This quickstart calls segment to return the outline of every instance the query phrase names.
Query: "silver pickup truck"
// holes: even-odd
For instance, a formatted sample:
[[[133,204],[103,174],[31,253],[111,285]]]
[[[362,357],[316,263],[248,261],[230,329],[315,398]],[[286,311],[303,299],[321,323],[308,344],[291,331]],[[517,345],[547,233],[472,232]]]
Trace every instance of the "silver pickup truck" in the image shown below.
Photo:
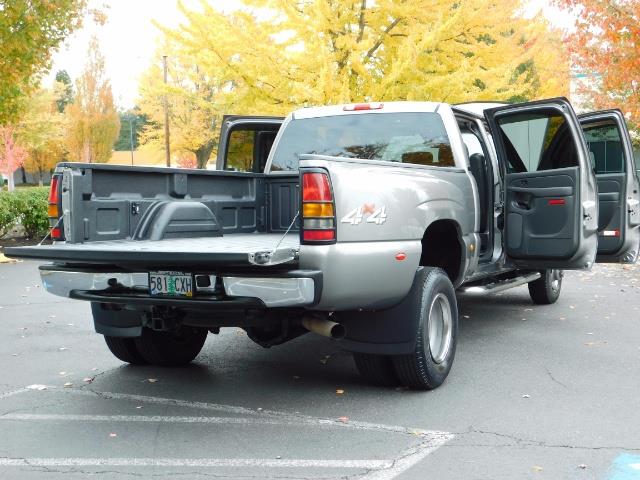
[[[560,98],[513,105],[406,102],[352,104],[298,110],[284,119],[269,117],[225,117],[215,171],[63,163],[56,167],[49,198],[53,245],[6,249],[6,256],[50,261],[40,267],[43,284],[53,294],[91,302],[95,327],[116,357],[132,364],[180,365],[192,361],[200,351],[208,332],[218,333],[221,327],[243,327],[251,339],[268,348],[310,331],[337,339],[353,354],[360,373],[371,382],[431,390],[443,383],[454,361],[458,328],[456,291],[493,292],[527,283],[533,303],[550,304],[558,298],[565,269],[588,269],[596,262],[636,262],[640,239],[639,186],[624,118],[619,111],[604,111],[577,117],[567,100]]]

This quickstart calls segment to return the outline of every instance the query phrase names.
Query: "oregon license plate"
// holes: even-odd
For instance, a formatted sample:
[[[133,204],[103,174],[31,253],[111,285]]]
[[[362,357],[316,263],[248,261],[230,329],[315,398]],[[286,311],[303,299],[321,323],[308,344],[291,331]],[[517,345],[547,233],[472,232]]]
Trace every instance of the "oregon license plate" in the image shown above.
[[[193,297],[193,275],[189,273],[166,271],[157,271],[155,272],[149,272],[149,291],[151,295],[160,296]]]

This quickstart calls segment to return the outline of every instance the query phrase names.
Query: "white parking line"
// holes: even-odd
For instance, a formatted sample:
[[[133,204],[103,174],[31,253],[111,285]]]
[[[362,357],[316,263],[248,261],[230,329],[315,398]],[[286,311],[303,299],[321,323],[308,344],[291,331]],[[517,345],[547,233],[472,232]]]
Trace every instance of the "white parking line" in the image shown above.
[[[0,400],[11,397],[12,396],[26,392],[30,389],[28,387],[26,388],[22,388],[11,391],[0,393]]]
[[[0,421],[4,420],[25,421],[96,422],[139,422],[162,423],[182,423],[223,424],[230,424],[249,425],[253,424],[274,425],[300,425],[300,423],[292,419],[284,418],[256,417],[252,418],[232,417],[198,416],[165,416],[151,415],[147,416],[143,415],[88,415],[84,414],[80,415],[76,414],[27,414],[9,413],[4,415],[0,415]],[[334,427],[333,423],[321,423],[314,426],[325,427]]]
[[[399,453],[394,459],[388,460],[369,459],[365,460],[279,459],[206,459],[150,458],[0,458],[0,467],[22,466],[49,467],[101,466],[122,467],[243,467],[270,468],[345,468],[369,470],[362,478],[366,480],[392,480],[421,461],[455,436],[449,433],[358,421],[344,421],[269,410],[260,410],[234,406],[139,395],[76,389],[61,390],[56,387],[38,385],[35,389],[29,387],[0,395],[0,399],[32,390],[52,390],[71,394],[170,406],[175,406],[249,416],[247,417],[176,416],[43,414],[28,414],[10,413],[0,416],[0,420],[11,421],[144,422],[223,424],[259,424],[349,428],[359,430],[380,431],[413,436],[419,443]]]
[[[280,418],[297,424],[324,425],[354,429],[373,430],[378,430],[396,433],[433,437],[449,434],[445,432],[433,431],[359,421],[352,421],[344,422],[334,419],[309,416],[296,413],[292,414],[273,410],[258,410],[241,407],[210,403],[180,400],[167,398],[109,392],[96,392],[91,390],[65,389],[65,393],[89,396],[97,396],[108,399],[124,400],[155,404],[177,406],[229,413],[255,416]],[[51,390],[55,387],[47,387]]]
[[[35,458],[0,458],[0,466],[63,467],[79,467],[98,466],[121,467],[217,467],[300,468],[334,468],[375,469],[388,468],[393,464],[393,460],[376,460],[372,459],[360,460],[335,460],[285,459],[204,459],[160,458]]]

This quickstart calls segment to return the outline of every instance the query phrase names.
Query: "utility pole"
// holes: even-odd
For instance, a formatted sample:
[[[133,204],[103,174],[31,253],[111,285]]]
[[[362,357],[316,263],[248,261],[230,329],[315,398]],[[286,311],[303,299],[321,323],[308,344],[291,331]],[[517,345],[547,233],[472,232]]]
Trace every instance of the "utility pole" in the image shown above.
[[[169,121],[168,104],[167,95],[165,91],[164,100],[164,116],[165,138],[165,144],[166,166],[169,167],[171,166],[170,151],[170,136]],[[163,60],[164,80],[165,86],[167,83],[167,55],[163,55]]]
[[[129,115],[129,119],[130,133],[130,138],[131,158],[131,164],[133,167],[134,163],[134,156],[133,149],[134,151],[133,136],[133,130],[132,115]]]

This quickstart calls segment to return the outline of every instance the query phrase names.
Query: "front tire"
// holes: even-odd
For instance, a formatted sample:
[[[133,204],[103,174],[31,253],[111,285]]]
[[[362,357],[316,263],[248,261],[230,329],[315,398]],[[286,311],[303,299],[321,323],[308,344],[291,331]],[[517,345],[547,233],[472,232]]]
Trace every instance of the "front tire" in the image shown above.
[[[134,365],[143,365],[147,363],[138,350],[134,338],[113,337],[104,335],[104,338],[108,348],[115,357],[124,362]]]
[[[161,366],[182,366],[191,362],[200,352],[205,342],[208,333],[208,329],[183,326],[175,332],[165,332],[157,331],[147,328],[142,328],[142,335],[135,339],[136,346],[140,354],[144,360],[151,364]]]
[[[536,304],[552,304],[556,302],[560,295],[563,277],[563,270],[553,269],[540,271],[541,277],[537,280],[528,283],[528,287],[531,299]]]
[[[457,344],[458,322],[458,311],[454,288],[449,278],[444,271],[438,268],[424,268],[421,296],[421,303],[415,349],[411,354],[391,357],[398,380],[406,387],[423,390],[430,390],[436,388],[442,384],[448,375],[453,363]]]

